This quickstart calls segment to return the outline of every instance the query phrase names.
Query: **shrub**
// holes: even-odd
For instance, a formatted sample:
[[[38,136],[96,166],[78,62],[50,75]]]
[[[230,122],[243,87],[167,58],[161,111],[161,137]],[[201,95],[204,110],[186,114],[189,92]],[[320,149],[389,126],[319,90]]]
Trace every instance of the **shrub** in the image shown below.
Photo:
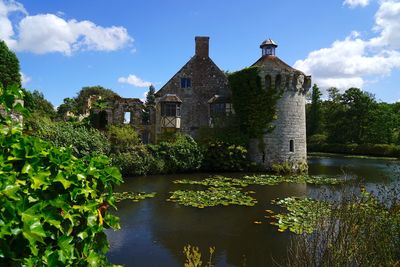
[[[97,130],[89,127],[81,123],[67,122],[52,122],[49,120],[42,120],[33,127],[37,129],[31,132],[31,134],[51,143],[58,147],[71,147],[75,155],[80,157],[91,154],[100,155],[98,154],[106,155],[110,152],[110,145],[104,134]]]
[[[315,230],[311,233],[306,232],[293,238],[292,243],[288,250],[288,255],[285,266],[386,266],[398,266],[400,259],[400,209],[399,188],[394,187],[379,188],[377,193],[369,193],[362,187],[361,194],[352,187],[348,187],[341,192],[334,192],[327,196],[317,196],[321,198],[330,199],[329,206],[330,211],[325,213],[326,205],[314,205],[313,210],[302,209],[303,214],[311,213]],[[298,224],[302,224],[302,220],[297,220]],[[341,197],[337,198],[338,193]]]
[[[315,134],[311,136],[307,140],[309,144],[322,144],[326,143],[327,140],[327,136],[323,134]]]
[[[343,154],[362,155],[388,157],[400,157],[400,146],[392,144],[333,144],[309,144],[307,149],[311,152],[341,153]]]
[[[138,134],[135,129],[128,125],[124,125],[120,126],[113,125],[108,127],[107,132],[107,136],[111,145],[111,153],[121,153],[130,151],[135,149],[137,145],[141,144],[141,140]]]
[[[155,174],[162,172],[164,163],[162,160],[157,162],[153,155],[148,151],[146,146],[142,145],[138,145],[133,148],[128,152],[119,152],[111,155],[113,165],[119,167],[121,171],[124,176],[145,175],[150,173]]]
[[[161,160],[164,162],[164,166],[162,172],[167,173],[171,173],[191,171],[196,170],[200,168],[203,157],[199,147],[192,137],[185,135],[177,135],[175,141],[171,142],[162,142],[157,145],[148,145],[149,149],[157,161]]]
[[[210,142],[203,148],[204,158],[202,165],[202,169],[210,171],[241,171],[246,170],[250,166],[250,162],[247,158],[247,152],[246,148],[238,145],[232,145],[227,143],[221,142],[215,141],[217,142]]]
[[[0,115],[0,206],[2,210],[0,214],[0,266],[103,266],[108,265],[105,255],[108,249],[108,242],[103,228],[110,226],[114,228],[119,227],[117,218],[106,212],[108,205],[114,206],[114,199],[112,195],[113,186],[122,182],[121,176],[116,168],[109,167],[109,161],[105,156],[82,159],[78,159],[72,155],[71,149],[53,147],[50,143],[42,141],[34,137],[22,135],[20,128],[13,126],[13,121]],[[17,88],[8,88],[3,93],[0,87],[0,105],[9,109],[13,104],[16,97],[22,94]]]

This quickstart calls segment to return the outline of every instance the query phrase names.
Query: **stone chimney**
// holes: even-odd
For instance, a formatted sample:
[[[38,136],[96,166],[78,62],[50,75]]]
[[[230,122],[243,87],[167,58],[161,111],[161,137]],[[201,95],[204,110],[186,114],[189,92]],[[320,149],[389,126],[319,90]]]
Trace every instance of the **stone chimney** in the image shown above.
[[[208,58],[209,56],[209,37],[200,36],[196,36],[195,39],[196,46],[195,51],[195,55],[200,57],[203,58]]]

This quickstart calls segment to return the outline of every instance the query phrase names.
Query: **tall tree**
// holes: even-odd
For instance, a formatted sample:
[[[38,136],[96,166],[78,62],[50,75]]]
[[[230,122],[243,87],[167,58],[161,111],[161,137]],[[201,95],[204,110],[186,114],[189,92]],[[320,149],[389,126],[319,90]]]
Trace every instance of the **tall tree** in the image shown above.
[[[37,113],[42,116],[46,116],[52,118],[54,118],[56,114],[54,107],[49,101],[45,99],[44,94],[36,90],[32,92],[29,91],[25,89],[23,89],[24,95],[24,107],[32,113]]]
[[[1,85],[5,88],[10,85],[15,84],[19,86],[20,87],[21,86],[21,82],[20,67],[18,59],[15,54],[15,53],[10,50],[7,46],[4,41],[0,40],[0,85]]]
[[[321,95],[322,95],[317,85],[315,83],[312,89],[311,102],[310,108],[307,115],[308,115],[307,124],[307,136],[311,136],[317,133],[321,130]]]
[[[146,96],[145,107],[142,114],[142,119],[144,124],[146,124],[150,123],[150,112],[151,108],[155,106],[155,89],[153,85],[149,85],[149,90]]]

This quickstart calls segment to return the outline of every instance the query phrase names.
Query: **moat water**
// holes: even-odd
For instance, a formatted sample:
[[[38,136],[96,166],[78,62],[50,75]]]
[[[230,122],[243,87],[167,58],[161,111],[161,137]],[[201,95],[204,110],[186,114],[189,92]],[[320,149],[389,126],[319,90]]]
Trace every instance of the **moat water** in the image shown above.
[[[116,191],[134,191],[157,192],[157,197],[136,203],[125,201],[119,204],[117,214],[120,218],[121,230],[117,231],[107,230],[107,234],[111,247],[107,257],[112,263],[140,267],[183,266],[184,261],[183,250],[184,246],[188,244],[200,247],[203,255],[203,263],[207,262],[209,246],[214,246],[216,250],[214,257],[214,263],[218,266],[271,266],[274,261],[281,262],[286,256],[286,250],[290,241],[290,233],[280,233],[275,226],[269,224],[268,219],[264,218],[266,209],[278,210],[276,206],[271,204],[271,200],[292,196],[307,196],[318,195],[319,191],[326,189],[326,186],[316,186],[293,184],[283,184],[275,186],[251,186],[245,189],[257,192],[253,195],[259,202],[253,207],[230,206],[226,207],[213,207],[201,209],[187,207],[166,201],[172,191],[185,188],[181,185],[173,184],[173,180],[183,178],[204,179],[212,174],[197,174],[169,175],[128,178]],[[339,156],[314,156],[309,158],[309,174],[314,175],[325,175],[347,177],[356,177],[363,180],[367,187],[372,190],[376,185],[388,183],[398,183],[400,179],[400,162],[381,159],[370,159],[350,158]],[[229,177],[239,177],[243,174],[234,173],[225,175]],[[263,223],[255,225],[255,221]]]

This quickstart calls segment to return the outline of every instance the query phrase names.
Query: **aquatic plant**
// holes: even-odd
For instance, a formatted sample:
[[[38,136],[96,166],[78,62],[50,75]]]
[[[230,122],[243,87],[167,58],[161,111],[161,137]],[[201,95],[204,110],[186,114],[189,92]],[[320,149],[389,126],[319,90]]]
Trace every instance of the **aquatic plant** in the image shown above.
[[[270,216],[272,218],[276,220],[270,223],[277,226],[278,226],[278,231],[283,232],[287,230],[297,234],[308,233],[312,233],[316,228],[319,221],[323,218],[329,216],[331,209],[329,203],[308,198],[290,197],[280,200],[274,200],[271,202],[287,209],[288,213],[281,213]],[[269,211],[268,212],[273,214],[273,212]]]
[[[230,205],[253,206],[258,202],[248,194],[250,192],[243,192],[239,189],[234,187],[227,186],[225,187],[210,187],[209,189],[196,191],[192,190],[180,190],[174,191],[168,200],[185,206],[189,206],[198,208],[211,207],[221,205],[226,206]]]
[[[145,199],[150,198],[152,198],[156,196],[156,193],[154,192],[149,193],[143,192],[115,192],[114,191],[113,196],[116,202],[120,202],[124,200],[131,200],[134,202],[138,202]]]

